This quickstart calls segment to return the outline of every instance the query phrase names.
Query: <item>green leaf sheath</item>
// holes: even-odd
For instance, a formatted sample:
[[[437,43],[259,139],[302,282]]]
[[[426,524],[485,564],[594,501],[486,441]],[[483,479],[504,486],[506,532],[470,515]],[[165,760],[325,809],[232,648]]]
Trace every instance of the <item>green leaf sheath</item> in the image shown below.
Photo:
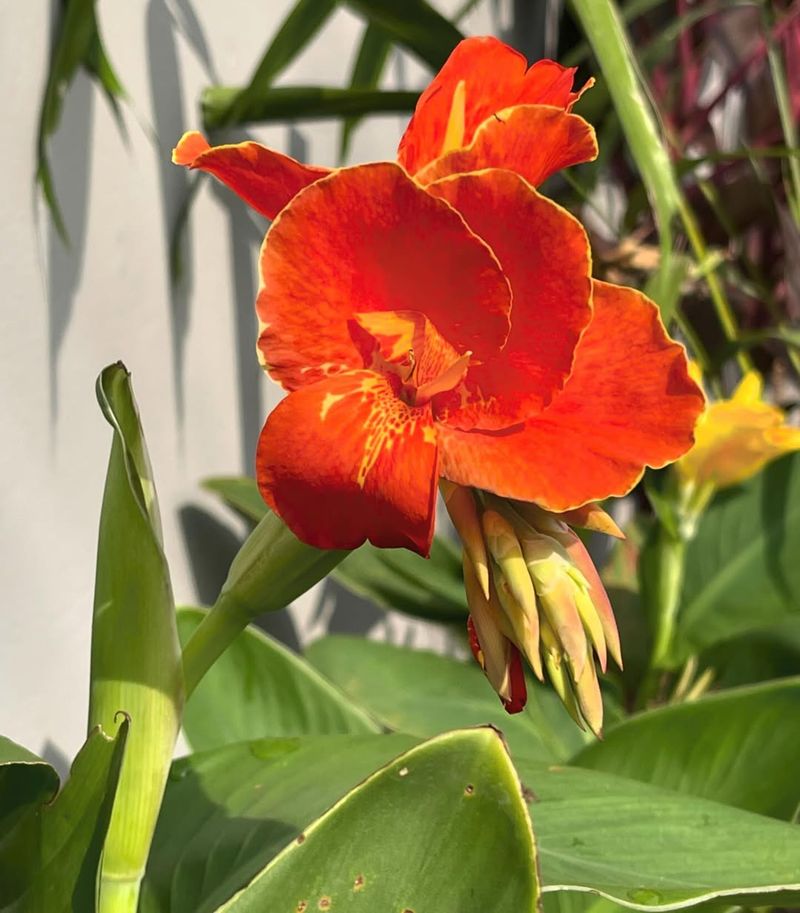
[[[253,626],[248,626],[207,673],[187,703],[183,723],[185,733],[194,750],[201,751],[231,743],[255,738],[320,734],[378,732],[378,726],[307,662]],[[178,627],[181,638],[185,643],[207,614],[203,609],[183,608],[178,611]]]
[[[73,763],[68,781],[59,795],[52,799],[58,787],[58,776],[48,765],[26,752],[27,759],[8,751],[9,742],[0,739],[0,912],[5,913],[71,913],[94,910],[97,875],[123,759],[129,723],[124,718],[116,729],[116,738],[110,738],[99,727],[93,730]],[[18,802],[11,812],[13,821],[8,817],[9,805]],[[20,792],[15,796],[10,793],[11,784]]]
[[[131,720],[129,740],[104,852],[98,907],[101,913],[134,910],[180,723],[183,695],[180,652],[169,573],[163,550],[155,488],[128,372],[119,362],[104,370],[97,381],[97,395],[102,410],[114,431],[100,523],[93,622],[89,725],[111,731],[120,711]]]

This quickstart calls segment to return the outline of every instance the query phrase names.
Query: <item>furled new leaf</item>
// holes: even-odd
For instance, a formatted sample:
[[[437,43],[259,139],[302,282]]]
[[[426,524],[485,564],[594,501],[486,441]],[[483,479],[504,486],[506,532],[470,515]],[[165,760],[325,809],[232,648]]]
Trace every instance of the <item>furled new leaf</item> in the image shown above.
[[[127,714],[131,721],[130,736],[104,851],[99,893],[99,911],[116,910],[123,896],[131,910],[144,869],[180,723],[183,698],[181,659],[169,573],[162,547],[160,521],[152,473],[127,369],[120,362],[105,369],[97,380],[97,397],[104,415],[114,431],[99,531],[92,644],[89,724],[110,732],[119,711]]]

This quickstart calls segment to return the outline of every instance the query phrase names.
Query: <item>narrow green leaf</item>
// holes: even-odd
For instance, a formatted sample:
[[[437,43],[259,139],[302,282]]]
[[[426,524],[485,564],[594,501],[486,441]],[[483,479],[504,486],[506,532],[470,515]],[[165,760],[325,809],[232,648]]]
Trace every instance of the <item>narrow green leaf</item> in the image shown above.
[[[64,0],[55,29],[48,74],[41,104],[37,140],[37,159],[36,180],[58,232],[64,242],[68,240],[67,233],[53,183],[47,152],[47,141],[56,131],[60,122],[64,99],[77,72],[82,66],[99,81],[113,108],[117,111],[118,100],[124,96],[124,90],[115,74],[102,44],[97,23],[95,0]]]
[[[581,23],[601,68],[603,80],[611,96],[630,150],[646,188],[658,223],[661,253],[661,264],[649,291],[660,305],[673,299],[674,293],[672,220],[679,211],[680,193],[652,107],[645,93],[643,81],[638,71],[635,55],[629,44],[621,18],[613,0],[572,0],[572,6]]]
[[[333,118],[379,113],[404,113],[413,111],[419,96],[418,92],[405,91],[359,90],[322,86],[287,86],[273,87],[240,101],[245,90],[233,87],[213,86],[205,89],[200,97],[204,128],[210,131],[221,127],[256,122],[294,121],[306,119]],[[236,119],[229,113],[235,105]]]
[[[242,112],[247,110],[268,92],[274,79],[298,56],[327,21],[337,6],[337,0],[297,0],[296,4],[283,22],[252,75],[249,85],[236,96],[227,113],[223,114],[219,126],[242,122]]]
[[[637,715],[607,731],[603,741],[588,745],[571,760],[572,764],[612,773],[778,818],[790,819],[800,804],[800,785],[796,773],[800,766],[800,740],[795,736],[797,720],[800,716],[800,679],[795,678],[717,693],[697,701],[661,708]]]
[[[248,626],[213,666],[192,694],[185,711],[183,725],[187,738],[195,751],[201,751],[231,743],[263,737],[378,732],[378,726],[307,662],[253,626]],[[182,607],[178,612],[178,629],[184,644],[207,614],[206,610]]]
[[[120,710],[131,718],[131,732],[105,848],[99,895],[99,911],[134,910],[180,722],[183,694],[180,653],[168,567],[162,548],[160,522],[154,484],[128,372],[120,362],[105,369],[97,380],[97,395],[102,411],[114,431],[100,523],[93,626],[89,724],[109,731]]]
[[[384,70],[393,43],[391,37],[379,26],[370,21],[366,26],[350,78],[350,89],[377,89],[379,82]],[[362,118],[358,116],[343,119],[338,160],[344,161],[347,156],[352,136]]]
[[[52,801],[53,792],[58,788],[58,778],[54,771],[44,775],[46,784],[34,805],[18,818],[14,826],[0,831],[0,912],[5,913],[71,913],[94,910],[97,875],[128,734],[128,721],[123,719],[114,738],[110,738],[98,727],[93,730],[73,763],[69,779],[60,794]],[[18,758],[12,764],[43,765],[41,761],[23,761]],[[0,788],[8,784],[3,775],[7,770],[0,766]],[[29,787],[32,770],[24,773]]]
[[[800,611],[800,513],[800,455],[793,454],[775,462],[745,484],[720,494],[701,520],[697,534],[688,547],[676,641],[671,663],[674,668],[690,655],[715,644],[799,615]]]
[[[225,503],[251,522],[257,524],[268,514],[269,510],[260,494],[255,480],[247,477],[214,477],[206,479],[202,482],[202,487],[220,497]]]
[[[407,751],[350,792],[272,860],[241,892],[219,908],[220,913],[246,913],[283,908],[350,911],[375,910],[435,910],[439,913],[461,913],[465,910],[510,910],[535,913],[539,894],[533,836],[519,781],[498,732],[487,728],[448,733]]]
[[[406,0],[402,5],[393,0],[344,0],[352,9],[361,14],[370,22],[379,26],[395,41],[405,46],[436,71],[441,67],[456,45],[464,37],[458,28],[425,0]]]
[[[535,795],[531,810],[537,837],[543,890],[592,890],[627,907],[652,911],[688,907],[702,901],[722,898],[745,907],[792,906],[800,900],[800,827],[717,803],[599,772],[566,767],[550,767],[515,759],[523,783]]]
[[[305,653],[310,661],[356,703],[389,728],[423,737],[434,735],[451,728],[490,723],[504,731],[513,754],[549,761],[564,761],[584,745],[588,737],[576,727],[552,690],[529,683],[529,700],[524,712],[507,715],[476,663],[459,661],[434,654],[353,637],[329,636],[312,644]]]

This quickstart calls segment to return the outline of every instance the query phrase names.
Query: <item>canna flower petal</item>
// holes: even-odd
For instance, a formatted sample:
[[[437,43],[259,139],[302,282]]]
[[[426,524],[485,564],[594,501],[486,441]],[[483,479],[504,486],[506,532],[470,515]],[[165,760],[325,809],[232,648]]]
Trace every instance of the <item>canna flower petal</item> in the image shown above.
[[[261,287],[256,306],[262,329],[258,345],[269,374],[290,390],[339,372],[365,366],[361,347],[354,342],[352,323],[357,315],[388,311],[418,311],[427,317],[439,333],[462,354],[469,350],[478,360],[488,358],[502,347],[508,334],[512,292],[495,256],[449,204],[430,195],[413,182],[398,165],[379,163],[340,170],[305,189],[284,209],[267,234],[261,255]]]
[[[433,161],[414,176],[424,186],[449,175],[476,171],[487,168],[501,168],[518,173],[533,186],[538,186],[554,173],[566,167],[594,160],[599,153],[594,128],[580,117],[555,107],[543,105],[523,105],[501,110],[481,125],[469,146],[457,149]]]
[[[411,408],[398,397],[394,378],[362,370],[329,378],[291,393],[270,413],[259,440],[255,469],[262,497],[302,541],[319,548],[354,549],[368,539],[378,547],[406,547],[427,557],[432,539],[438,476],[438,462],[436,432],[429,407]]]
[[[594,315],[577,348],[574,366],[566,385],[549,407],[517,429],[495,432],[463,431],[439,425],[439,438],[442,451],[442,475],[459,484],[470,485],[524,501],[533,501],[550,511],[566,511],[609,496],[626,494],[638,481],[646,466],[660,467],[678,458],[692,446],[694,424],[704,407],[703,393],[689,377],[684,349],[667,336],[655,305],[640,293],[627,288],[594,281]]]
[[[330,173],[331,169],[303,164],[286,155],[251,141],[212,147],[199,132],[193,131],[184,134],[173,151],[172,163],[212,174],[258,212],[270,220],[274,219],[278,213],[300,190]]]
[[[479,173],[452,176],[430,185],[429,192],[448,201],[463,216],[468,225],[490,245],[509,280],[513,295],[510,333],[502,352],[469,371],[464,392],[449,402],[446,412],[437,412],[437,418],[462,429],[508,427],[541,410],[563,386],[571,370],[577,342],[592,316],[589,242],[582,225],[563,209],[537,192],[518,175],[493,168]]]
[[[721,488],[741,483],[756,474],[769,462],[791,451],[800,450],[800,428],[786,426],[783,411],[763,401],[763,382],[758,372],[752,371],[745,375],[730,400],[724,400],[711,403],[698,423],[695,446],[676,463],[676,468],[684,483],[691,483],[697,490]]]
[[[581,94],[572,91],[575,69],[563,67],[551,60],[541,60],[528,67],[524,56],[494,37],[471,37],[459,43],[434,79],[420,97],[414,114],[401,140],[398,151],[398,160],[412,175],[443,153],[448,138],[448,126],[459,120],[461,128],[458,145],[468,145],[478,127],[500,109],[520,104],[545,104],[568,109]],[[452,115],[460,104],[461,118]]]

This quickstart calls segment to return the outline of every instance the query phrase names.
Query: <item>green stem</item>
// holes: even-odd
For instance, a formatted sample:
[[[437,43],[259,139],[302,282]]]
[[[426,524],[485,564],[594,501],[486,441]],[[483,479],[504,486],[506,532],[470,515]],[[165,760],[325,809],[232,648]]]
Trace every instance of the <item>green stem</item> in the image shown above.
[[[726,339],[735,342],[739,334],[735,316],[726,297],[720,281],[714,268],[705,276],[711,298]],[[690,244],[698,264],[707,263],[708,249],[694,213],[682,193],[678,197],[678,209]],[[740,349],[736,357],[743,371],[752,369],[753,365],[748,352]]]
[[[252,618],[240,611],[236,604],[223,593],[190,638],[183,650],[183,667],[185,692],[187,700],[205,674],[228,647],[245,628]]]
[[[673,648],[685,565],[686,541],[672,534],[663,525],[659,525],[655,549],[655,564],[653,568],[651,597],[654,603],[653,612],[655,623],[654,639],[647,673],[640,694],[640,705],[644,706],[658,696],[663,675],[670,669],[670,659]]]

